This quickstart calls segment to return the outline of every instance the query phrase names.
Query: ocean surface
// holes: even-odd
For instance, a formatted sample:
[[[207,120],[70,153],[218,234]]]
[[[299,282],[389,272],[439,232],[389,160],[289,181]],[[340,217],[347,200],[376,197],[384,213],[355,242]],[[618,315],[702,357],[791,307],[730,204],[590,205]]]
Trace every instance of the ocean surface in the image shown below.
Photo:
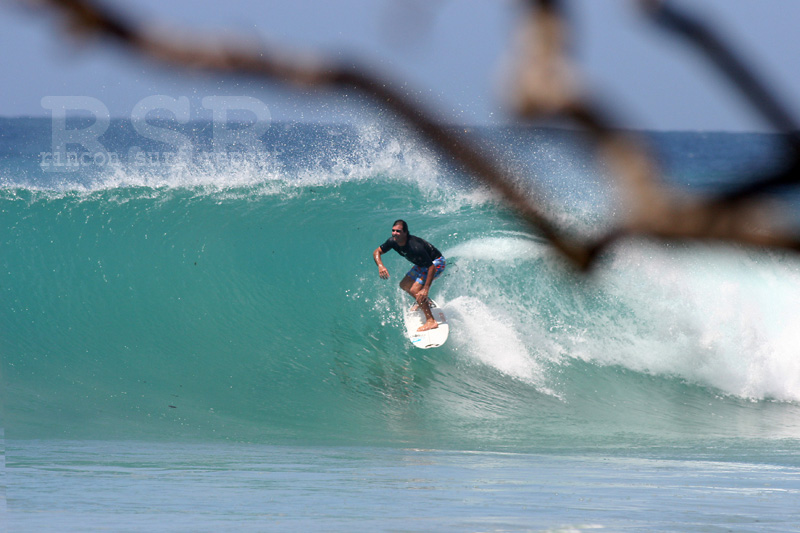
[[[22,531],[800,531],[800,255],[709,244],[626,242],[610,251],[590,278],[573,273],[536,232],[518,221],[493,195],[398,126],[270,124],[261,137],[216,151],[211,123],[192,123],[173,128],[183,152],[116,119],[90,152],[74,142],[59,153],[50,119],[0,119],[0,357],[5,504],[0,506],[0,531]],[[554,219],[570,231],[593,232],[609,227],[626,206],[580,134],[558,129],[481,128],[468,132],[506,160]],[[646,133],[671,185],[696,193],[728,187],[750,174],[780,164],[780,138],[769,134]],[[410,265],[394,252],[383,257],[393,278],[381,281],[371,256],[398,217],[444,252],[449,266],[431,292],[450,317],[451,337],[441,349],[417,350],[403,336],[402,311],[410,299],[396,286]],[[78,117],[71,128],[89,127]]]

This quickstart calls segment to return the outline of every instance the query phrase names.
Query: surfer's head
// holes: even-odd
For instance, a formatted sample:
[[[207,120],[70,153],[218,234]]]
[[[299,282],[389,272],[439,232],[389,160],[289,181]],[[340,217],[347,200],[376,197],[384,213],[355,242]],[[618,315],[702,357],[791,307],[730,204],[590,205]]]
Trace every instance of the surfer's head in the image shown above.
[[[392,228],[392,234],[395,235],[396,231],[398,234],[401,230],[403,234],[408,235],[408,227],[406,222],[402,219],[398,219],[393,223]]]
[[[392,228],[392,238],[401,246],[405,246],[407,242],[408,236],[408,227],[405,221],[400,219],[393,223]]]

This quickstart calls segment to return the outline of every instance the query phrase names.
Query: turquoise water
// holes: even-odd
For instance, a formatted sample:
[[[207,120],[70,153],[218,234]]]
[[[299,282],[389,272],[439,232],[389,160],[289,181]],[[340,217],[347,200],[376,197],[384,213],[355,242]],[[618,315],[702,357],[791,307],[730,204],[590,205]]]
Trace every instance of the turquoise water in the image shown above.
[[[290,529],[511,530],[603,529],[784,531],[799,527],[793,511],[800,502],[800,363],[795,323],[800,315],[800,261],[794,255],[710,246],[629,243],[612,251],[591,279],[574,275],[535,233],[518,222],[488,193],[401,132],[365,127],[272,125],[264,142],[267,151],[225,163],[199,161],[45,170],[39,154],[48,147],[47,121],[5,120],[0,178],[0,311],[7,510],[11,531]],[[487,133],[521,168],[530,168],[553,215],[573,229],[600,228],[615,211],[615,198],[581,146],[566,132],[491,131]],[[440,350],[417,350],[403,338],[401,311],[408,301],[396,285],[409,266],[395,253],[385,258],[393,279],[379,280],[371,255],[397,217],[408,220],[411,231],[433,242],[449,260],[432,293],[449,315],[452,336]],[[770,135],[653,134],[673,182],[706,189],[746,163],[763,167],[774,160]],[[106,143],[120,153],[141,142],[119,124]]]

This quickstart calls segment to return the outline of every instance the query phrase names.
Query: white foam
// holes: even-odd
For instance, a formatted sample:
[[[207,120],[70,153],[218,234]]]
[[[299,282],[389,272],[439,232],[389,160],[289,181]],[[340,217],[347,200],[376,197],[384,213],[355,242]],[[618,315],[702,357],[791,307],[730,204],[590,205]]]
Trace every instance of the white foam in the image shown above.
[[[461,348],[475,360],[491,366],[508,375],[546,387],[548,380],[542,369],[574,357],[599,365],[616,365],[638,372],[678,378],[743,398],[800,402],[800,260],[793,256],[750,253],[727,248],[691,247],[680,253],[673,248],[638,244],[623,247],[589,280],[571,282],[547,247],[523,234],[499,233],[467,240],[444,251],[452,261],[442,285],[460,324],[453,331],[467,330]]]
[[[450,342],[462,356],[490,367],[514,379],[533,385],[542,393],[554,394],[547,386],[546,372],[539,359],[538,354],[531,343],[527,342],[530,331],[521,332],[516,328],[517,321],[514,316],[508,313],[501,306],[488,304],[474,297],[461,296],[442,305],[456,334],[451,336]]]
[[[516,236],[484,237],[471,240],[454,246],[446,251],[445,256],[449,258],[462,258],[482,261],[505,262],[536,259],[542,255],[542,246],[528,236],[513,232],[508,232]]]
[[[683,254],[672,254],[662,249],[643,247],[624,250],[604,277],[614,295],[634,312],[631,318],[607,325],[610,334],[600,337],[595,348],[587,352],[586,358],[605,364],[617,364],[639,371],[676,376],[744,398],[800,401],[800,268],[800,263],[794,258],[767,255],[749,256],[743,252],[697,247]]]

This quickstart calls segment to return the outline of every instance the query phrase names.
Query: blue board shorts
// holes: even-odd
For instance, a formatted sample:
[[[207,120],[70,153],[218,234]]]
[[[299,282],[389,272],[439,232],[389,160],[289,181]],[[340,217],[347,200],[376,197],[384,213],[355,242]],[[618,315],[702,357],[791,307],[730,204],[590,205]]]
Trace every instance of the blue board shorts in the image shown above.
[[[418,283],[424,285],[427,277],[428,267],[415,266],[405,275],[408,277],[413,279]],[[439,257],[433,261],[433,264],[436,268],[434,274],[434,279],[437,279],[441,273],[445,270],[446,265],[446,261],[444,257]]]

